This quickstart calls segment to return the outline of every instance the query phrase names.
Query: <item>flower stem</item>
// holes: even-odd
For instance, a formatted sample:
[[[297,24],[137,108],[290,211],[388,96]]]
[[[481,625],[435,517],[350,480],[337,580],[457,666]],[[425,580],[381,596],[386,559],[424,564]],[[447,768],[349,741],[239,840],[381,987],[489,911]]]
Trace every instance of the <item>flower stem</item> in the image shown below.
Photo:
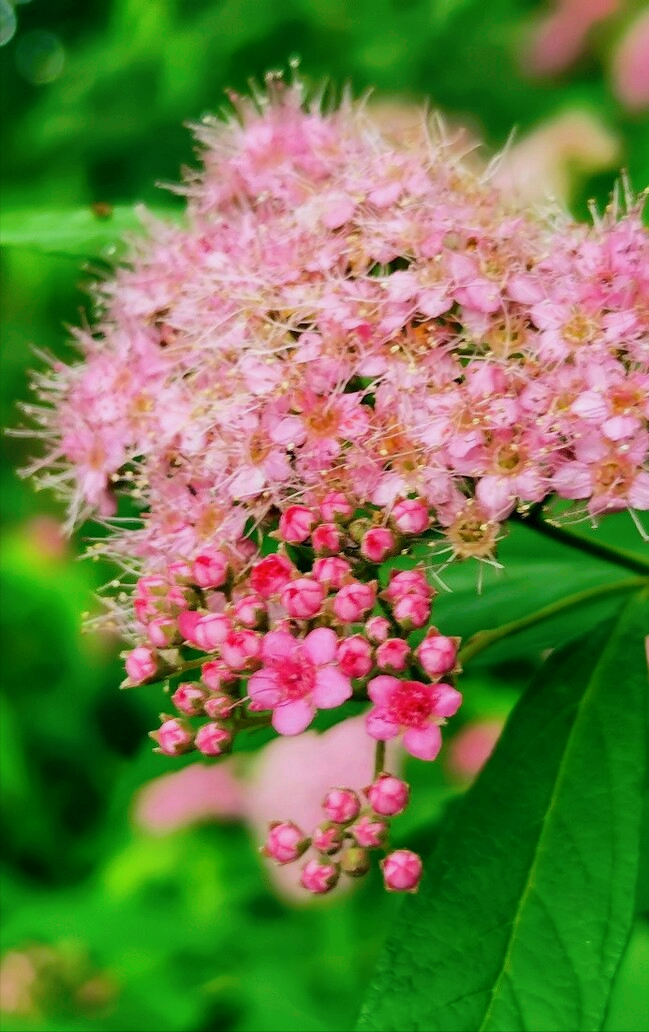
[[[536,531],[544,536],[598,558],[636,573],[649,575],[649,561],[642,558],[626,550],[602,543],[567,530],[553,522],[545,520],[541,517],[540,506],[531,509],[528,515],[523,516],[513,513],[509,518]]]
[[[385,764],[385,758],[386,746],[384,741],[376,741],[375,754],[374,777],[378,777],[383,772]]]
[[[458,658],[462,666],[490,646],[505,638],[523,631],[549,618],[575,607],[603,597],[633,590],[649,584],[648,577],[634,578],[590,588],[566,597],[548,605],[533,613],[490,630],[482,630],[470,637],[459,653]]]

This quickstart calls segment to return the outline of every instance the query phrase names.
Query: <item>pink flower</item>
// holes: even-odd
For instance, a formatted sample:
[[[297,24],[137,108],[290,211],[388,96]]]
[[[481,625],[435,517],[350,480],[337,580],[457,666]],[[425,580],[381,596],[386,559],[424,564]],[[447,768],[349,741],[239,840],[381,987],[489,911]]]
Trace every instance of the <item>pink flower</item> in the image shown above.
[[[232,739],[232,733],[215,722],[203,724],[196,733],[195,741],[195,745],[198,750],[205,755],[212,756],[221,755],[228,747],[231,743]]]
[[[343,842],[343,829],[338,825],[332,822],[325,822],[317,827],[313,833],[312,844],[317,851],[328,855],[332,855],[339,851]]]
[[[224,683],[233,679],[234,675],[233,671],[227,667],[221,660],[212,660],[202,664],[201,669],[201,678],[206,687],[213,691],[217,691],[221,689]]]
[[[461,702],[461,694],[447,684],[426,684],[416,681],[403,681],[389,675],[379,675],[368,683],[368,693],[375,706],[366,716],[366,726],[370,736],[379,740],[389,740],[404,732],[403,745],[410,754],[424,760],[434,760],[441,747],[441,735],[439,723],[456,712]]]
[[[135,685],[143,684],[152,679],[157,675],[159,667],[157,657],[153,651],[143,646],[138,646],[127,654],[125,661],[126,670],[130,684]]]
[[[185,721],[175,718],[167,718],[162,724],[158,730],[150,733],[150,737],[158,743],[158,751],[169,756],[178,756],[192,750],[194,746],[194,735],[192,729]]]
[[[222,720],[228,718],[237,704],[236,700],[226,692],[220,690],[212,691],[205,700],[203,705],[203,709],[206,715],[214,720]]]
[[[188,716],[194,716],[203,712],[203,705],[207,696],[205,690],[201,688],[199,684],[193,683],[185,683],[179,685],[171,697],[173,704],[178,711]]]
[[[334,590],[340,589],[351,576],[351,567],[347,560],[336,556],[317,559],[314,563],[312,570],[312,576],[321,583]]]
[[[360,812],[361,802],[356,792],[348,788],[333,788],[328,791],[322,802],[322,807],[327,817],[336,824],[345,824],[357,817]]]
[[[394,603],[409,595],[420,596],[425,599],[431,599],[434,595],[434,591],[430,586],[423,571],[418,568],[404,571],[392,571],[388,587],[381,595],[390,602]]]
[[[191,637],[187,636],[189,642],[206,652],[211,652],[225,641],[232,628],[231,621],[224,615],[212,613],[200,616],[191,632]],[[178,621],[182,631],[181,616]]]
[[[383,773],[364,791],[369,802],[375,812],[383,816],[394,816],[403,812],[409,803],[410,790],[408,784],[400,779],[390,774]]]
[[[333,611],[337,618],[346,624],[360,621],[374,605],[376,600],[376,588],[375,583],[367,584],[357,581],[352,581],[342,587],[337,593],[333,601]]]
[[[309,839],[296,824],[290,821],[274,822],[270,825],[268,836],[261,852],[270,859],[274,860],[280,865],[293,862],[303,855],[309,844]]]
[[[235,603],[232,610],[234,619],[245,626],[251,628],[258,628],[264,624],[267,613],[266,605],[257,595],[251,594],[238,599]]]
[[[400,672],[407,668],[410,657],[410,648],[408,644],[404,639],[398,638],[389,638],[380,645],[376,652],[376,659],[378,667],[382,670],[389,670],[395,672]]]
[[[370,640],[376,644],[384,643],[389,637],[391,628],[391,624],[389,620],[384,617],[371,617],[365,624],[365,632]]]
[[[439,633],[435,628],[431,628],[416,650],[416,657],[423,670],[431,680],[435,680],[455,669],[458,649],[459,639],[447,637]]]
[[[228,558],[220,551],[206,551],[197,556],[192,565],[192,575],[194,583],[204,589],[221,587],[225,582],[228,575]]]
[[[220,646],[220,654],[223,661],[231,670],[240,671],[250,669],[254,664],[261,651],[261,639],[260,635],[251,630],[235,631],[230,629]]]
[[[307,620],[317,615],[321,609],[325,594],[322,584],[310,577],[302,577],[286,584],[281,593],[281,601],[289,616],[296,619]]]
[[[350,518],[353,514],[353,508],[344,494],[340,492],[332,492],[324,497],[320,504],[320,509],[323,519],[328,522],[334,521],[338,517],[344,520]]]
[[[420,535],[430,526],[430,517],[428,507],[424,502],[418,499],[407,499],[396,502],[391,513],[391,519],[400,532],[409,535]]]
[[[373,669],[373,650],[369,642],[361,635],[355,635],[342,640],[338,646],[337,657],[341,671],[350,678],[363,678]]]
[[[176,621],[170,618],[158,617],[149,621],[147,628],[147,636],[152,645],[157,648],[167,648],[179,639]]]
[[[387,528],[376,527],[367,531],[361,542],[361,554],[372,563],[382,563],[385,559],[396,551],[397,545],[396,540],[392,532]]]
[[[326,864],[316,860],[310,860],[304,866],[301,873],[300,884],[306,889],[315,894],[324,894],[329,892],[336,884],[339,878],[340,870],[337,864]]]
[[[415,853],[406,849],[401,849],[390,852],[380,864],[382,870],[385,887],[389,891],[416,893],[423,871],[422,859]]]
[[[368,814],[363,814],[349,829],[358,845],[364,848],[370,849],[383,847],[388,837],[389,827],[388,822],[376,818]]]
[[[316,518],[313,512],[305,507],[297,505],[288,507],[281,515],[279,523],[279,533],[283,541],[296,544],[307,541]]]
[[[407,631],[425,626],[429,620],[431,611],[430,601],[422,595],[416,594],[408,594],[396,601],[392,607],[393,616],[397,623]]]
[[[250,587],[263,599],[267,599],[276,594],[289,582],[295,572],[295,568],[288,558],[280,554],[271,554],[254,565],[250,575]]]
[[[263,668],[252,675],[248,683],[248,692],[256,708],[273,710],[272,725],[280,734],[293,735],[304,731],[311,722],[318,708],[335,708],[352,696],[352,687],[349,678],[342,674],[336,662],[337,641],[333,630],[324,627],[313,630],[301,641],[282,631],[269,632],[264,639],[262,647]]]
[[[342,546],[343,538],[339,529],[334,523],[323,523],[316,527],[311,534],[311,542],[314,552],[319,555],[336,555],[340,550]]]

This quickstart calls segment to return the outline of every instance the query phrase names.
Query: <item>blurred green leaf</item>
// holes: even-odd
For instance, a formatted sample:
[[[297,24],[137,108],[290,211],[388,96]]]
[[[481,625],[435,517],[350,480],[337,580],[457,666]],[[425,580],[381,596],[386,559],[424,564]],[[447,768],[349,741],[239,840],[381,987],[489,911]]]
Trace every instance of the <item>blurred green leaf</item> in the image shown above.
[[[96,205],[92,207],[63,211],[40,211],[28,210],[3,212],[0,221],[0,246],[27,248],[49,254],[80,258],[109,255],[111,248],[120,244],[127,233],[143,232],[142,213],[138,206],[124,206]],[[178,214],[172,209],[147,209],[147,213],[163,218],[175,218]]]
[[[380,964],[357,1028],[364,1030],[525,1030],[586,1030],[601,1028],[613,980],[632,924],[634,888],[637,874],[646,746],[646,666],[641,638],[649,625],[649,591],[633,597],[616,618],[552,657],[514,711],[492,759],[444,828],[419,898],[406,901]]]

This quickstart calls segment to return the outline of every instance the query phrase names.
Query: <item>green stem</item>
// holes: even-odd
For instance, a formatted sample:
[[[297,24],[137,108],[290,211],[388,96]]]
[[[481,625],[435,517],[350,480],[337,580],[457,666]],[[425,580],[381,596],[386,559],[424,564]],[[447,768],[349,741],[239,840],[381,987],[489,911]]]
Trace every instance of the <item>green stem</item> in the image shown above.
[[[633,578],[584,590],[554,602],[533,613],[490,630],[482,630],[470,637],[459,653],[458,658],[462,666],[480,653],[502,639],[521,632],[541,622],[565,611],[591,601],[607,596],[634,590],[648,584],[649,580],[645,578]]]
[[[376,741],[375,755],[374,778],[378,777],[383,772],[385,764],[385,758],[386,746],[384,741]]]
[[[508,518],[530,528],[550,539],[636,573],[649,575],[649,560],[645,560],[628,551],[576,534],[552,522],[541,519],[540,506],[532,508],[527,516],[521,516],[514,513]]]

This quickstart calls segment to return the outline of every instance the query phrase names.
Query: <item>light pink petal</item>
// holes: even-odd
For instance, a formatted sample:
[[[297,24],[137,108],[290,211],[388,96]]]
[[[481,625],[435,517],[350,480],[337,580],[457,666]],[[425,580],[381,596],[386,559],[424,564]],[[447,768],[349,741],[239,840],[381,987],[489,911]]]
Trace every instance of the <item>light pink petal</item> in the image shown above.
[[[642,471],[634,478],[628,493],[628,499],[630,507],[635,508],[642,511],[649,510],[649,474]]]
[[[272,726],[279,734],[291,736],[299,734],[309,726],[315,714],[315,709],[311,702],[305,699],[300,699],[280,704],[274,709],[272,720]]]
[[[278,684],[278,677],[275,672],[267,669],[262,669],[252,674],[248,682],[248,693],[255,704],[255,708],[271,709],[278,705],[281,698],[281,694]]]
[[[231,497],[236,500],[255,494],[262,490],[266,482],[266,478],[264,472],[258,467],[244,467],[235,476],[228,486]]]
[[[462,702],[462,694],[448,684],[441,683],[436,685],[433,690],[434,705],[433,712],[437,717],[452,717],[457,711]]]
[[[426,728],[409,728],[403,738],[403,745],[410,754],[420,759],[430,761],[436,758],[441,748],[442,738],[439,726],[430,723]]]
[[[262,645],[262,656],[265,661],[275,662],[279,660],[291,657],[298,646],[296,639],[286,631],[271,631],[265,635]]]
[[[561,497],[575,499],[589,497],[593,489],[592,479],[593,475],[589,466],[578,462],[568,462],[555,473],[553,480],[553,488]]]
[[[395,738],[399,732],[399,725],[389,719],[380,709],[371,709],[366,717],[366,729],[369,735],[378,740],[389,740]]]
[[[379,706],[384,706],[388,704],[393,693],[400,683],[398,678],[388,675],[379,675],[368,682],[368,693],[371,700]]]
[[[516,499],[516,493],[510,478],[488,474],[480,479],[476,487],[476,495],[487,516],[494,520],[503,520],[510,514],[514,507]]]
[[[570,408],[573,413],[587,420],[600,421],[606,419],[608,412],[608,407],[602,393],[598,391],[591,390],[581,393],[572,404]]]
[[[352,686],[349,679],[333,666],[319,668],[316,674],[313,695],[313,701],[318,708],[329,709],[340,705],[352,696]]]
[[[304,442],[306,436],[303,422],[298,416],[288,416],[283,419],[271,429],[270,434],[271,439],[274,443],[284,445],[291,443],[300,444]]]
[[[618,415],[607,419],[601,426],[602,433],[611,441],[618,441],[631,436],[638,430],[641,424],[638,418],[632,415]]]
[[[329,663],[333,661],[336,655],[337,645],[337,639],[335,633],[331,628],[322,627],[312,630],[305,638],[302,645],[305,655],[316,665],[321,665]]]

